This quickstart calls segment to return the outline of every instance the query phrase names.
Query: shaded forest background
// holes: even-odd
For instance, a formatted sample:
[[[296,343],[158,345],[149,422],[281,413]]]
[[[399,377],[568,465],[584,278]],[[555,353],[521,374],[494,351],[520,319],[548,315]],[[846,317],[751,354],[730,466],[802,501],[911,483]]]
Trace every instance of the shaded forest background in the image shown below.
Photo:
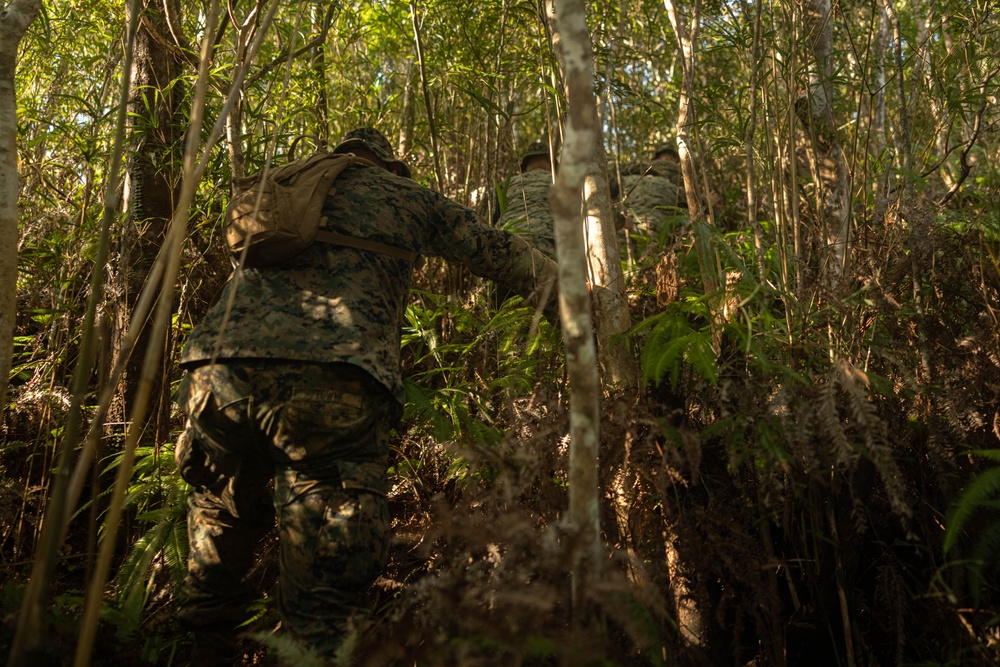
[[[588,577],[577,576],[575,534],[565,529],[572,393],[559,330],[464,271],[431,258],[419,271],[403,328],[408,406],[393,446],[393,560],[373,592],[376,612],[344,651],[344,665],[1000,665],[1000,263],[1000,148],[997,101],[1000,19],[991,3],[964,0],[591,2],[588,8],[603,153],[593,172],[621,198],[617,173],[665,142],[680,146],[689,207],[672,212],[659,238],[620,238],[621,284],[632,328],[614,338],[635,354],[642,382],[604,382],[600,427],[600,558]],[[122,3],[47,1],[18,46],[16,75],[18,214],[17,273],[13,356],[0,436],[0,645],[9,653],[32,568],[50,567],[53,582],[38,625],[46,664],[71,664],[84,618],[93,617],[97,633],[81,664],[179,664],[187,639],[171,621],[186,554],[185,485],[173,471],[172,445],[183,423],[170,401],[180,348],[231,272],[219,232],[232,181],[286,155],[294,138],[309,134],[331,143],[359,124],[382,128],[423,183],[492,218],[526,145],[540,139],[560,150],[567,101],[548,6],[533,2],[229,3],[223,6],[208,62],[200,53],[214,3],[137,2],[133,49]],[[246,644],[248,664],[267,664],[266,652],[296,651],[273,636],[276,553],[273,537],[260,548],[253,576],[261,594]],[[42,539],[60,468],[70,480],[66,535]],[[204,146],[215,131],[220,143],[205,153],[201,179],[184,163],[185,140]],[[177,209],[187,225],[175,246],[166,232]],[[98,605],[84,605],[87,587],[97,590]]]

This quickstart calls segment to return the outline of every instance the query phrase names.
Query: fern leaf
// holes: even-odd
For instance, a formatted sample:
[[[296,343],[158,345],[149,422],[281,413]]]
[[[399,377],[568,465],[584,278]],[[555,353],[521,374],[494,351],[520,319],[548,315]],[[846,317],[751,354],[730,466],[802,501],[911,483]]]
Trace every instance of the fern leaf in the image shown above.
[[[994,467],[981,472],[961,494],[956,502],[947,527],[943,544],[943,552],[947,554],[954,545],[972,514],[1000,491],[1000,467]]]
[[[969,452],[971,455],[991,460],[1000,463],[1000,449],[990,449],[988,450],[973,450]]]
[[[969,575],[968,584],[976,606],[980,606],[983,587],[987,578],[995,571],[1000,562],[1000,520],[991,523],[977,538],[971,554],[971,561],[968,566]]]

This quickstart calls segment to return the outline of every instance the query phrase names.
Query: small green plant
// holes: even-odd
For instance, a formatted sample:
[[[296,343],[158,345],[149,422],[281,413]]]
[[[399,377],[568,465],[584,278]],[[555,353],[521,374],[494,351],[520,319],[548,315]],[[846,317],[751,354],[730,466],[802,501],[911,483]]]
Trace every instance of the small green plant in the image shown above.
[[[1000,480],[1000,464],[986,469],[979,474],[965,487],[952,507],[947,524],[942,550],[946,555],[954,549],[964,534],[971,538],[971,551],[967,560],[963,561],[968,569],[970,592],[977,606],[981,601],[982,592],[988,578],[996,573],[1000,563]],[[989,516],[988,522],[974,536],[967,533],[973,517],[985,511]],[[1000,463],[1000,449],[970,451],[973,456]]]
[[[717,356],[712,344],[712,335],[708,323],[710,317],[702,298],[693,296],[669,305],[665,311],[645,320],[633,330],[633,334],[640,334],[648,330],[648,336],[642,354],[642,366],[643,376],[646,381],[658,385],[667,380],[673,389],[677,390],[686,363],[699,375],[713,384],[717,378]],[[701,318],[701,326],[694,322]]]
[[[137,451],[130,484],[126,495],[125,506],[133,510],[137,522],[148,527],[131,546],[115,578],[115,598],[122,615],[119,619],[120,630],[127,634],[137,629],[150,595],[160,585],[167,582],[173,587],[179,586],[185,576],[188,548],[186,518],[186,500],[190,487],[174,470],[173,443],[168,443],[161,447],[140,447]],[[113,456],[105,472],[115,470],[121,461],[121,453]]]

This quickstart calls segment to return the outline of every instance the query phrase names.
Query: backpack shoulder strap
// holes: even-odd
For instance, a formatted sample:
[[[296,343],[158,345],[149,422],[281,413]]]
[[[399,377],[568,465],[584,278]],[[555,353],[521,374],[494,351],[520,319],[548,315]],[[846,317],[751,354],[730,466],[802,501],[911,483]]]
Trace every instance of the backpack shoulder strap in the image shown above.
[[[320,229],[316,234],[315,240],[326,243],[383,254],[401,259],[414,264],[419,257],[418,253],[395,246],[378,242],[373,240],[354,237],[337,233],[329,230]]]

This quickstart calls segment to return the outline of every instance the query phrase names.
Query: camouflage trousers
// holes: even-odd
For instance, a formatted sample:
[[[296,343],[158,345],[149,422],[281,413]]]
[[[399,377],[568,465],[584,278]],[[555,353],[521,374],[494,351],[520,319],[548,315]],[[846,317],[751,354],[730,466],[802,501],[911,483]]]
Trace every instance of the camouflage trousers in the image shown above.
[[[388,560],[389,515],[386,501],[388,434],[401,409],[388,391],[366,372],[352,365],[229,360],[190,369],[181,383],[177,401],[188,417],[188,427],[177,445],[176,458],[181,475],[194,487],[188,499],[189,558],[182,617],[197,635],[235,639],[235,628],[247,618],[251,595],[243,580],[251,568],[255,546],[277,519],[279,534],[279,607],[283,630],[323,655],[332,655],[343,639],[353,615],[368,612],[367,590]]]

